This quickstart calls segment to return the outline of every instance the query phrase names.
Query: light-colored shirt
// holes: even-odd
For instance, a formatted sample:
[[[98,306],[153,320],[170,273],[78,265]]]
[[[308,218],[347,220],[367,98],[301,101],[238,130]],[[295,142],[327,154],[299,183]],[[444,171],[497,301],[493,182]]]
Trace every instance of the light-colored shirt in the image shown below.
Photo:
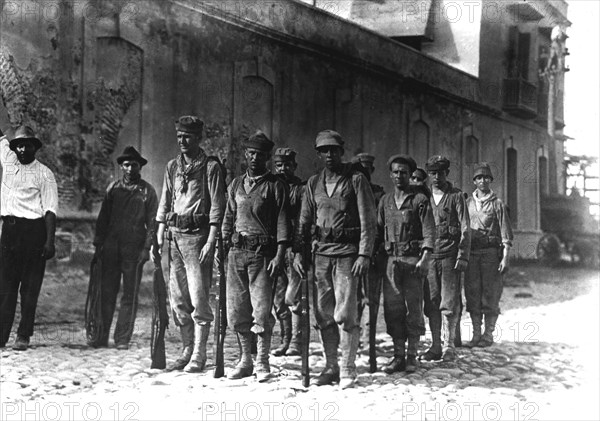
[[[48,167],[36,160],[26,165],[20,163],[15,153],[10,149],[8,139],[4,135],[0,140],[0,163],[2,167],[2,181],[0,193],[0,210],[2,216],[12,216],[30,219],[36,219],[44,217],[47,212],[53,212],[56,216],[58,209],[58,193],[57,184],[53,173]]]

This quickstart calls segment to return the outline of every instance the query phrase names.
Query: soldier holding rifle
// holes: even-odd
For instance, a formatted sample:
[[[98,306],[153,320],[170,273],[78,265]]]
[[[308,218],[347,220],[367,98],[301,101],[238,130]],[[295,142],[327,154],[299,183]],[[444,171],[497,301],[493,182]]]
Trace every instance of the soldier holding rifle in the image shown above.
[[[220,163],[216,158],[208,157],[200,145],[204,123],[197,116],[182,116],[175,123],[178,144],[181,154],[167,163],[158,213],[157,248],[161,251],[165,232],[168,225],[170,273],[169,280],[170,301],[175,323],[180,329],[183,348],[181,355],[167,370],[183,370],[187,372],[198,372],[204,369],[206,361],[206,346],[211,324],[214,318],[209,302],[209,295],[217,234],[223,218],[225,206],[225,180]]]

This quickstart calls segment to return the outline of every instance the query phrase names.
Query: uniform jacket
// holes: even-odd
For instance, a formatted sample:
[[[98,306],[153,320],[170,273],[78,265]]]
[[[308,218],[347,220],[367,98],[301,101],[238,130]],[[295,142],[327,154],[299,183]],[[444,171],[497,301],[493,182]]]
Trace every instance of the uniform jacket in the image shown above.
[[[224,176],[218,163],[209,159],[202,150],[200,154],[187,170],[183,168],[183,157],[181,156],[168,162],[165,173],[162,192],[157,217],[158,222],[166,223],[170,213],[187,216],[192,215],[203,215],[207,221],[207,225],[220,225],[223,219],[226,200],[226,189]],[[198,231],[193,229],[189,230],[170,227],[176,231]]]
[[[493,192],[481,200],[476,195],[473,191],[473,195],[468,197],[467,202],[467,206],[470,217],[471,237],[471,250],[493,247],[500,247],[501,245],[512,246],[513,234],[511,225],[506,206]],[[478,200],[481,208],[477,211],[477,204]]]
[[[469,214],[467,210],[465,199],[461,190],[452,186],[452,184],[448,182],[444,190],[444,194],[438,205],[436,205],[432,194],[430,201],[436,225],[436,238],[433,257],[440,258],[456,255],[458,259],[468,261],[470,252],[470,223]]]
[[[354,254],[370,257],[373,251],[376,232],[376,212],[373,194],[369,181],[362,173],[351,170],[352,164],[344,164],[342,172],[331,197],[327,195],[325,184],[325,170],[320,171],[308,180],[301,208],[294,251],[302,251],[306,243],[310,242],[310,234],[311,226],[315,225],[319,233],[338,233],[345,229],[353,229],[357,231],[356,241],[348,242],[326,242],[318,239],[316,253],[328,256],[344,256]]]
[[[247,235],[271,236],[277,243],[290,243],[292,235],[290,221],[288,217],[289,204],[288,191],[285,182],[271,172],[260,178],[247,194],[244,188],[244,181],[246,174],[236,177],[228,187],[227,204],[222,229],[223,239],[229,240],[235,231]]]
[[[126,183],[122,180],[117,180],[108,186],[96,223],[94,245],[101,246],[107,240],[115,240],[122,244],[130,244],[134,247],[150,248],[156,229],[155,221],[158,203],[157,195],[154,188],[148,183],[140,178],[138,182]]]
[[[435,239],[435,223],[429,199],[415,188],[410,187],[409,191],[399,210],[396,204],[394,192],[385,194],[379,203],[377,215],[377,222],[378,244],[383,242],[388,255],[409,256],[419,256],[422,249],[433,251]]]

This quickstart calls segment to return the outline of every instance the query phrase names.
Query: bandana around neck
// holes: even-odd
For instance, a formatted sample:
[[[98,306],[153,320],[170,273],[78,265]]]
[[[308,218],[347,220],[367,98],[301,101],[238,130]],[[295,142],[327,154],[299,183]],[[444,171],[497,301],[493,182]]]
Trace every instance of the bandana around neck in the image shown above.
[[[176,177],[179,177],[181,180],[181,193],[185,194],[187,192],[189,181],[189,175],[198,168],[201,164],[205,156],[204,152],[201,148],[199,154],[193,159],[191,163],[186,165],[185,159],[181,153],[179,156],[178,163],[178,167]]]

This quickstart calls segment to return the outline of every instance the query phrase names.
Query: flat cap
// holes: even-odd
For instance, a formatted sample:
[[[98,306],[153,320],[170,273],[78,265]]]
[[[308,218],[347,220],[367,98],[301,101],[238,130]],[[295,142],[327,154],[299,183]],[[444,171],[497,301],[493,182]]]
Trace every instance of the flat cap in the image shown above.
[[[188,133],[201,134],[204,126],[204,122],[196,116],[187,115],[179,117],[179,119],[175,121],[175,126],[177,131],[187,132]]]
[[[483,162],[476,165],[473,176],[473,181],[478,175],[489,176],[493,181],[493,177],[491,169],[488,163],[484,162]]]
[[[337,146],[343,148],[344,142],[341,136],[338,132],[331,130],[325,130],[318,133],[316,138],[315,145],[315,149],[326,146]]]
[[[276,162],[295,162],[296,152],[296,151],[290,148],[277,148],[273,156],[273,161]]]
[[[414,159],[408,155],[402,154],[395,154],[397,155],[393,155],[388,159],[387,164],[389,169],[391,170],[391,167],[392,163],[396,162],[403,163],[409,166],[410,173],[412,176],[412,173],[416,170],[417,166],[417,165]]]
[[[439,155],[434,155],[429,158],[426,163],[426,171],[448,170],[450,166],[450,161],[446,157]]]
[[[375,158],[376,157],[372,155],[367,153],[358,153],[352,160],[360,163],[363,162],[374,163]]]
[[[247,138],[242,141],[242,148],[251,148],[267,152],[269,152],[274,148],[274,143],[268,138],[264,132],[258,130],[256,133]]]

